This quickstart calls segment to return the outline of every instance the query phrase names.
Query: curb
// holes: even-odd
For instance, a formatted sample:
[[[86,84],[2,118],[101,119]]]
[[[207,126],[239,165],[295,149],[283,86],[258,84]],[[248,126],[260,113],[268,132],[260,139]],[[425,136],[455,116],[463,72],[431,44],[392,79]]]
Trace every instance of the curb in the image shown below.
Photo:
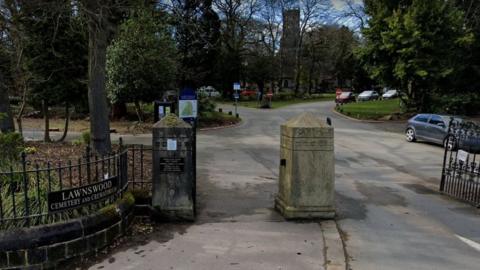
[[[336,110],[334,106],[331,111],[339,116],[340,116],[346,119],[358,122],[367,123],[402,123],[406,121],[407,120],[364,120],[351,117],[341,113]]]
[[[348,270],[348,264],[346,250],[340,233],[336,223],[333,219],[328,221],[322,221],[320,224],[324,240],[325,270]]]

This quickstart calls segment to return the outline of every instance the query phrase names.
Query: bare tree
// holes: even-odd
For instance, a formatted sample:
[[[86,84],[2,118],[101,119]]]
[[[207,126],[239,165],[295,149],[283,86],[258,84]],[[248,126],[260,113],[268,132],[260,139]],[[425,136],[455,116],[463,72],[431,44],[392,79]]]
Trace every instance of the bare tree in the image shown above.
[[[363,29],[364,29],[367,23],[367,16],[365,12],[365,7],[363,1],[355,0],[342,0],[344,5],[341,11],[337,12],[336,16],[335,21],[340,24],[347,25],[354,31],[358,33]]]

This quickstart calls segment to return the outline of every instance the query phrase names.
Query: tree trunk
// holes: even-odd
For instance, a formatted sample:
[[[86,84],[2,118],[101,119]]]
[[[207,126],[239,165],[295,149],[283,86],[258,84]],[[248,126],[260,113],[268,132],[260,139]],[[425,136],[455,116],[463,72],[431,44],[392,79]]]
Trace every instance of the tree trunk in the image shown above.
[[[44,99],[42,102],[42,108],[44,119],[44,142],[51,142],[50,134],[49,117],[49,110],[48,105]]]
[[[70,109],[69,111],[70,106],[68,102],[65,105],[65,121],[64,130],[62,136],[57,142],[62,142],[66,139],[68,132],[69,127],[70,113]]]
[[[25,85],[24,85],[23,89],[22,100],[20,107],[20,108],[16,117],[17,124],[19,133],[23,136],[23,130],[22,119],[25,109],[26,105],[26,101],[27,89]]]
[[[116,102],[118,103],[114,103],[112,107],[112,119],[119,120],[127,116],[127,108],[125,103],[123,102]]]
[[[100,3],[93,3],[97,1],[89,1],[89,12],[93,13],[89,17],[88,27],[89,35],[89,72],[88,93],[90,117],[90,130],[93,149],[100,154],[108,154],[111,150],[110,128],[109,111],[105,86],[106,80],[106,55],[110,31],[107,28],[107,19],[101,17],[107,15],[98,14],[101,8],[99,7]]]
[[[15,130],[14,123],[9,100],[8,93],[5,88],[1,85],[3,82],[2,83],[1,73],[0,75],[0,127],[0,131],[5,133],[8,132],[12,132]]]
[[[139,101],[135,101],[134,103],[136,112],[139,122],[143,122],[144,121],[144,117],[143,112],[140,105]]]

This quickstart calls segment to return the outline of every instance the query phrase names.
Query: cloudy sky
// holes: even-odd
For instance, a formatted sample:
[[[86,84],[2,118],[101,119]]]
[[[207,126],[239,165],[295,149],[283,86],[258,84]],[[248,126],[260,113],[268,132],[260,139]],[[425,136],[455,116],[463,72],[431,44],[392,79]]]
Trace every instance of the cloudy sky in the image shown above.
[[[345,6],[346,1],[349,1],[349,0],[329,0],[331,1],[333,6],[338,10],[342,10]],[[351,1],[353,1],[358,4],[362,2],[362,0],[350,0]]]

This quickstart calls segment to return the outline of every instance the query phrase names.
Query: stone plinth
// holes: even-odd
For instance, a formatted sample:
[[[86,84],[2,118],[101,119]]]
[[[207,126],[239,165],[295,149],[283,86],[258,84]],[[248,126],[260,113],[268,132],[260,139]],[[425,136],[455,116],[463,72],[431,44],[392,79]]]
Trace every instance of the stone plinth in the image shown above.
[[[281,153],[279,187],[279,192],[275,201],[275,207],[286,219],[311,219],[318,218],[327,219],[335,217],[334,200],[334,182],[335,178],[334,163],[334,129],[325,122],[309,113],[305,113],[290,120],[281,126]]]
[[[194,220],[194,168],[192,152],[193,150],[193,131],[190,125],[177,117],[176,115],[170,114],[158,122],[153,127],[153,166],[152,205],[157,212],[162,218],[172,220]]]

